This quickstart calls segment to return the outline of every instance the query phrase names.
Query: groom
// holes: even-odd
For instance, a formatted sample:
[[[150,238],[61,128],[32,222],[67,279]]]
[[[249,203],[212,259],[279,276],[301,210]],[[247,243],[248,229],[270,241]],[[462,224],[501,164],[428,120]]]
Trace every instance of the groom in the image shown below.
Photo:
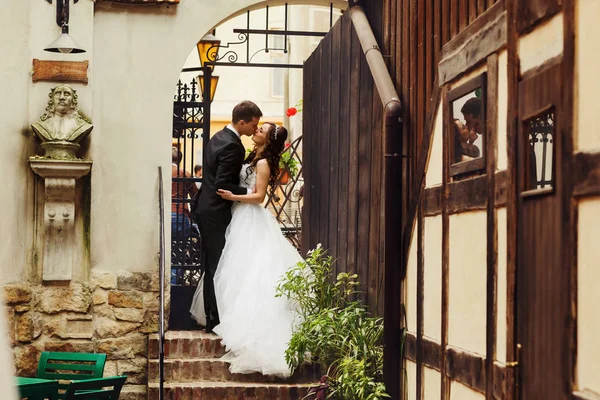
[[[225,242],[225,231],[231,220],[231,210],[232,202],[221,198],[217,193],[217,189],[224,189],[238,195],[249,194],[250,190],[239,186],[239,176],[244,159],[245,151],[240,139],[240,135],[251,136],[257,132],[259,120],[262,116],[262,112],[256,104],[250,101],[243,101],[235,106],[232,113],[232,122],[222,130],[218,132],[210,139],[205,153],[206,159],[203,160],[203,182],[194,208],[202,240],[203,264],[205,272],[204,285],[204,301],[207,323],[205,329],[209,334],[215,326],[219,324],[219,319],[213,280]]]

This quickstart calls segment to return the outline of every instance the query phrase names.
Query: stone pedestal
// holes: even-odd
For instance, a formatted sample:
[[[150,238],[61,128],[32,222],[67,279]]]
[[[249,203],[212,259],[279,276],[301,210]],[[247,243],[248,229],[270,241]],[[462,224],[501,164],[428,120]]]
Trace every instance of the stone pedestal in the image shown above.
[[[92,161],[86,160],[57,160],[38,158],[30,158],[29,163],[33,171],[44,179],[45,193],[44,216],[45,238],[43,258],[43,280],[47,281],[54,280],[70,280],[72,275],[75,240],[74,224],[75,218],[75,188],[76,180],[88,174],[91,168]]]

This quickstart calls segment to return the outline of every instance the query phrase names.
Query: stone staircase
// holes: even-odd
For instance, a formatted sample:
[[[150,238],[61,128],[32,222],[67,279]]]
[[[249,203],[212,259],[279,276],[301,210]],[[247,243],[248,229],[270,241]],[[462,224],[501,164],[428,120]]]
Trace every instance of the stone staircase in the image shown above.
[[[231,374],[228,368],[229,364],[219,359],[226,353],[218,336],[200,331],[168,331],[165,338],[165,362],[164,366],[165,388],[165,400],[207,400],[220,399],[242,400],[251,399],[256,400],[279,399],[299,400],[305,397],[312,382],[317,382],[319,378],[318,373],[313,368],[303,368],[287,379],[267,377],[260,374]],[[149,337],[148,384],[148,399],[154,400],[159,398],[159,347],[158,334]]]

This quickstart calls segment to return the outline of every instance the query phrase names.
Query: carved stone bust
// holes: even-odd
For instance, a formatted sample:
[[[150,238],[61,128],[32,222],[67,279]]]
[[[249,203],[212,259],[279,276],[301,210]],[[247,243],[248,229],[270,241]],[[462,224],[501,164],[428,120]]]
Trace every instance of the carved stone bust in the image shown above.
[[[75,152],[79,147],[78,143],[88,135],[93,128],[91,122],[81,116],[78,111],[78,104],[76,91],[68,85],[60,85],[50,90],[49,99],[45,112],[39,119],[31,125],[35,135],[41,142],[47,156],[51,156],[74,157]],[[62,150],[57,153],[52,149],[58,147]]]

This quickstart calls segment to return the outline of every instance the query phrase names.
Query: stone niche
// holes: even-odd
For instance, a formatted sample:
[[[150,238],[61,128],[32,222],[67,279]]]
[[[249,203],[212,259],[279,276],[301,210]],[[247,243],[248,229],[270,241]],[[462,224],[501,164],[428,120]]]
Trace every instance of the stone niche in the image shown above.
[[[42,281],[69,281],[73,277],[73,264],[82,265],[83,251],[78,244],[75,236],[76,194],[76,181],[91,172],[92,160],[79,159],[76,154],[80,149],[80,142],[90,134],[93,128],[90,120],[79,114],[77,91],[68,85],[60,85],[51,89],[45,111],[38,120],[31,124],[33,135],[39,142],[44,154],[30,158],[29,163],[32,170],[44,180],[44,192],[43,219],[37,218],[37,232],[42,232],[40,245],[36,246],[39,254],[43,254],[42,263]],[[78,275],[79,280],[86,280],[88,273],[82,271]],[[43,242],[43,251],[39,248]]]

